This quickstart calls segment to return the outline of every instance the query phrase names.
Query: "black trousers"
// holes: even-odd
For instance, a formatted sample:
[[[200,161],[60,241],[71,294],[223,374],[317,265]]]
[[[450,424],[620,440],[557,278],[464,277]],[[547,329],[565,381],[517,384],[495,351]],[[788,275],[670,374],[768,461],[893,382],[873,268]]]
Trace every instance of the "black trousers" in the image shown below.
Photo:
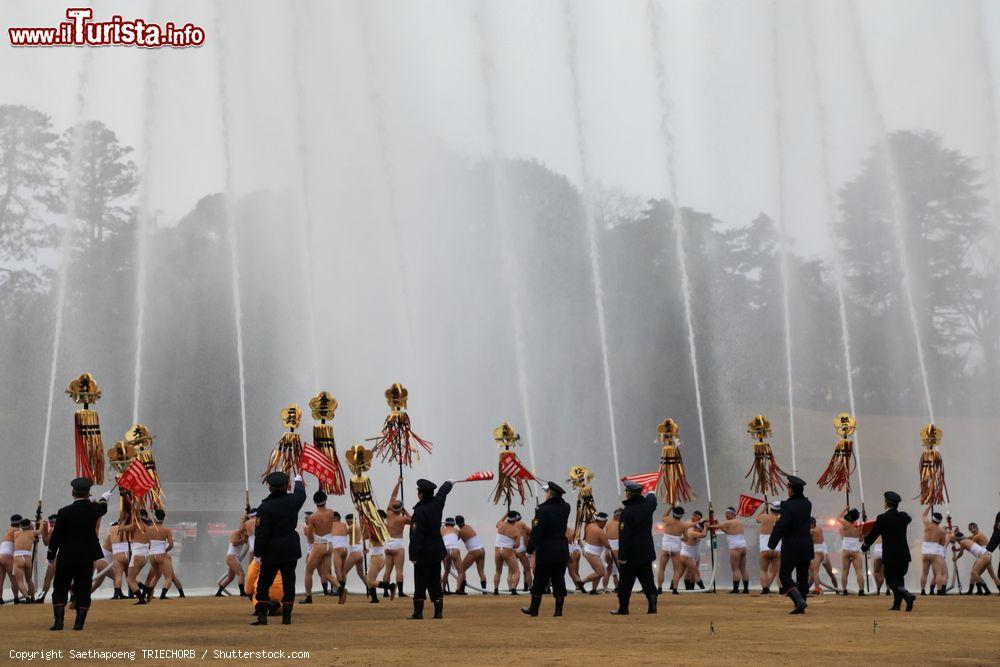
[[[551,585],[552,595],[556,598],[561,598],[567,595],[565,576],[567,566],[567,562],[555,563],[536,563],[533,572],[534,576],[531,588],[531,595],[536,596],[542,596],[547,588]]]
[[[269,602],[269,590],[278,572],[281,572],[283,594],[282,603],[293,603],[295,592],[295,575],[297,559],[280,562],[273,562],[262,558],[255,596],[258,604]]]
[[[441,562],[432,558],[414,563],[414,587],[413,600],[424,600],[429,596],[433,602],[442,598],[441,575]]]
[[[883,561],[885,581],[887,586],[894,596],[894,605],[899,607],[903,595],[907,593],[905,586],[905,576],[908,570],[909,562],[899,562]]]
[[[643,592],[647,597],[658,594],[654,579],[651,562],[641,562],[627,561],[620,564],[620,575],[618,589],[618,593],[620,608],[627,609],[635,581],[638,579]]]
[[[66,605],[69,590],[72,589],[77,606],[84,608],[89,608],[91,600],[91,586],[93,574],[93,561],[86,559],[57,558],[55,574],[53,579],[52,600],[53,605]]]
[[[812,558],[798,559],[791,556],[787,556],[783,553],[781,558],[779,570],[779,579],[781,587],[780,594],[786,594],[791,589],[797,587],[804,598],[808,595],[809,586],[809,566]],[[791,577],[794,571],[795,578]]]

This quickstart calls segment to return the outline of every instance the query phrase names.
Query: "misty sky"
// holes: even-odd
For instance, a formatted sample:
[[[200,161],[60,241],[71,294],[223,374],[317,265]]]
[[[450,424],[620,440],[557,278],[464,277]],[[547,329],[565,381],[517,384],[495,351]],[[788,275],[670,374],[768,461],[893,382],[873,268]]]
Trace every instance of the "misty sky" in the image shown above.
[[[482,71],[493,68],[500,149],[505,155],[534,157],[580,182],[579,153],[574,132],[566,17],[561,3],[530,0],[476,4],[445,1],[368,3],[367,20],[355,2],[278,3],[274,2],[94,2],[98,19],[118,11],[129,17],[197,23],[209,33],[205,47],[194,49],[81,48],[13,49],[5,37],[0,52],[0,103],[26,104],[51,114],[59,130],[80,118],[103,120],[136,150],[136,160],[146,175],[150,207],[171,223],[204,194],[225,188],[219,72],[225,73],[234,190],[241,192],[264,185],[278,189],[295,188],[298,143],[308,144],[310,178],[322,179],[324,159],[345,166],[371,148],[373,98],[383,105],[385,138],[391,153],[418,162],[421,152],[441,146],[472,155],[487,151]],[[889,129],[926,128],[943,134],[946,144],[983,159],[984,169],[997,149],[994,78],[1000,67],[1000,7],[983,2],[869,1],[858,4],[876,100],[867,92],[866,69],[848,2],[667,2],[660,5],[664,22],[664,62],[669,77],[680,203],[712,212],[727,223],[745,223],[763,209],[776,216],[784,171],[785,223],[809,252],[823,248],[825,205],[816,90],[826,107],[833,183],[852,177],[879,129],[881,112]],[[578,62],[586,149],[595,181],[643,196],[665,196],[665,165],[647,2],[572,2],[571,20],[582,52]],[[55,25],[66,4],[20,0],[4,2],[6,26]],[[487,32],[485,42],[475,30],[474,8]]]

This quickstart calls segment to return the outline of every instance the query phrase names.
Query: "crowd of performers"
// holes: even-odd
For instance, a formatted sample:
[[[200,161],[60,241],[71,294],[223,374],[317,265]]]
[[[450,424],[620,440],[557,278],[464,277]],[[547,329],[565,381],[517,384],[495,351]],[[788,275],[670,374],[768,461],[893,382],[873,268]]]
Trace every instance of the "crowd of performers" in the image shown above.
[[[232,581],[252,603],[256,626],[276,614],[290,624],[302,551],[300,529],[306,542],[302,604],[311,605],[317,578],[323,594],[346,603],[349,577],[358,577],[370,603],[412,597],[414,619],[423,618],[424,601],[432,600],[435,618],[442,618],[444,594],[532,594],[525,613],[536,616],[543,592],[556,597],[556,615],[562,615],[567,573],[578,593],[617,592],[620,614],[626,614],[635,581],[640,583],[652,614],[669,576],[669,592],[714,589],[717,534],[725,534],[732,575],[732,594],[750,594],[747,529],[757,524],[760,594],[770,595],[772,585],[795,602],[793,613],[805,612],[805,598],[826,588],[847,595],[852,572],[860,595],[868,593],[868,556],[877,594],[895,595],[893,610],[914,600],[902,583],[911,560],[907,532],[911,517],[900,509],[901,496],[885,492],[885,511],[873,521],[849,502],[855,464],[854,417],[842,413],[833,421],[839,437],[831,461],[817,483],[818,488],[845,492],[848,502],[835,522],[841,538],[840,561],[834,564],[825,543],[825,527],[814,519],[804,480],[779,468],[769,443],[770,423],[759,414],[747,426],[754,443],[749,488],[765,498],[743,495],[718,518],[709,499],[707,513],[683,508],[696,497],[686,477],[677,423],[668,418],[657,427],[660,463],[656,472],[625,477],[622,505],[610,514],[598,511],[590,486],[595,475],[585,466],[572,466],[567,482],[576,499],[574,518],[562,487],[527,470],[514,451],[521,438],[507,421],[493,431],[499,451],[498,468],[437,485],[425,479],[416,482],[417,500],[409,509],[404,500],[404,469],[433,446],[411,430],[407,389],[397,382],[384,393],[390,411],[371,449],[357,443],[344,453],[350,477],[342,471],[331,424],[338,403],[325,391],[308,402],[315,420],[312,445],[297,431],[303,414],[295,403],[280,411],[284,430],[260,479],[270,493],[257,508],[249,508],[230,537],[224,574],[215,595],[226,596]],[[34,520],[14,514],[0,546],[0,602],[5,580],[9,581],[15,604],[44,601],[51,587],[56,630],[61,630],[66,603],[77,609],[76,629],[82,629],[92,593],[111,579],[114,599],[149,604],[161,582],[161,600],[172,586],[185,597],[172,563],[173,531],[165,525],[164,497],[152,453],[153,434],[137,423],[106,453],[118,492],[118,516],[103,534],[100,527],[114,493],[108,489],[96,503],[90,500],[90,488],[104,483],[104,459],[98,415],[90,407],[101,395],[91,375],[83,374],[66,391],[82,407],[74,417],[78,477],[71,483],[74,502],[42,521],[40,504]],[[923,533],[920,560],[921,594],[944,595],[950,590],[947,562],[968,553],[974,558],[967,594],[990,595],[986,575],[1000,588],[990,557],[1000,542],[1000,513],[990,538],[972,522],[965,533],[934,508],[947,503],[939,426],[924,427],[919,472]],[[492,503],[505,508],[495,526],[492,586],[486,574],[487,546],[463,515],[445,516],[446,498],[457,483],[494,480]],[[376,460],[398,466],[398,478],[385,507],[380,507],[367,472]],[[533,495],[533,483],[545,493],[530,524],[512,505]],[[47,552],[41,592],[35,591],[34,560],[39,543]],[[307,499],[303,474],[313,474],[321,487],[313,495],[314,510],[299,514]],[[709,585],[702,579],[703,541],[709,542],[713,568]],[[350,495],[350,511],[342,514],[331,506],[331,496]],[[408,560],[414,571],[409,596],[403,567]],[[787,489],[788,500],[776,500]]]

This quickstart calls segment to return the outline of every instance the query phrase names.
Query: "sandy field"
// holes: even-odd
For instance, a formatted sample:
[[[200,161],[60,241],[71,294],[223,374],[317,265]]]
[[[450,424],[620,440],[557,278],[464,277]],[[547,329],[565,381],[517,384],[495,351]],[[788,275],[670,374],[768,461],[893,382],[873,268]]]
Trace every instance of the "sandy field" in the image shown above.
[[[885,597],[841,597],[829,595],[811,599],[805,616],[788,616],[788,600],[774,596],[720,594],[663,595],[658,616],[646,616],[644,599],[638,593],[633,599],[632,616],[610,617],[616,599],[610,595],[570,595],[563,619],[552,618],[552,599],[546,597],[539,618],[529,618],[517,611],[528,596],[448,596],[443,620],[405,621],[412,607],[407,599],[373,605],[353,594],[344,606],[320,595],[312,606],[296,605],[292,626],[281,626],[278,618],[266,627],[250,627],[249,605],[240,599],[193,598],[156,601],[143,608],[126,601],[96,601],[84,632],[69,631],[74,612],[67,612],[67,630],[60,633],[47,632],[51,619],[50,605],[0,606],[0,654],[5,663],[17,660],[11,651],[63,650],[63,657],[56,664],[108,664],[107,660],[70,659],[70,651],[136,651],[135,663],[173,665],[192,663],[281,665],[302,664],[414,664],[436,659],[446,664],[595,664],[612,661],[622,664],[921,664],[1000,664],[1000,596],[918,598],[914,613],[890,612]],[[143,654],[143,650],[193,650],[188,659]],[[274,651],[272,658],[253,659],[215,651]],[[309,657],[295,658],[291,652],[308,652]]]

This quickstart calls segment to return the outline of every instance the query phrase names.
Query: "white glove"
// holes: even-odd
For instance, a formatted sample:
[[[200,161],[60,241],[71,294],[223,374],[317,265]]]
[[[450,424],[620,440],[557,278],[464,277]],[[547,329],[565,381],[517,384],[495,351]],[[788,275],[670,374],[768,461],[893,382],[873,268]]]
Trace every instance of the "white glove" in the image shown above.
[[[113,494],[113,490],[109,490],[105,492],[104,492],[101,497],[104,501],[109,502]]]
[[[455,479],[448,479],[447,482],[453,485],[456,481]]]
[[[293,479],[293,482],[301,482],[303,479],[301,475],[302,474],[296,474]]]

